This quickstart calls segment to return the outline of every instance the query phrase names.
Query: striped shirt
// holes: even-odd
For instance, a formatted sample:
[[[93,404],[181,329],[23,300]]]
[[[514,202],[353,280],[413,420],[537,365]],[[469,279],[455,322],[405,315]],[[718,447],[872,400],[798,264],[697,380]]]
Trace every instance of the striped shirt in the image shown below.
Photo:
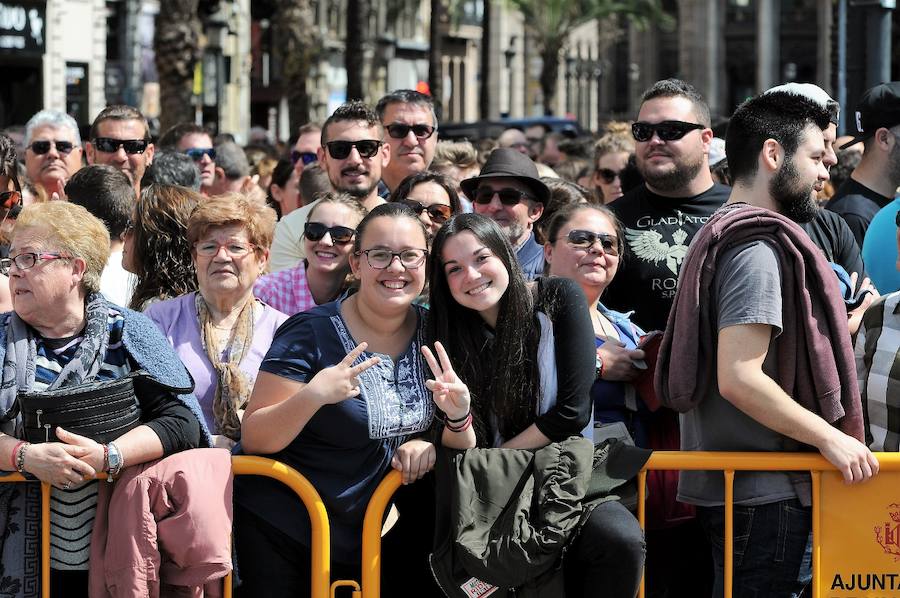
[[[878,298],[865,312],[856,340],[855,355],[857,374],[866,426],[866,442],[872,451],[900,451],[900,291]]]
[[[91,531],[96,512],[98,482],[94,480],[68,490],[52,488],[50,505],[51,513],[51,568],[59,570],[88,570]],[[83,338],[81,335],[64,339],[46,339],[36,336],[36,368],[33,391],[43,391],[49,386],[75,354]],[[96,380],[111,380],[123,377],[131,371],[130,359],[122,343],[124,319],[116,310],[110,309],[108,318],[109,330],[109,341],[107,351]]]

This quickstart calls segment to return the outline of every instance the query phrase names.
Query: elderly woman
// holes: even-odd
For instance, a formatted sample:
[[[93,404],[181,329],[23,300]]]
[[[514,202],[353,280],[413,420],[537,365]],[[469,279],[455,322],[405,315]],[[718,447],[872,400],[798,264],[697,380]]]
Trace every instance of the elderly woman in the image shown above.
[[[3,363],[0,408],[4,414],[0,437],[0,453],[7,456],[2,469],[24,472],[52,485],[51,502],[51,585],[66,588],[67,595],[87,595],[87,574],[92,528],[97,508],[98,482],[93,478],[103,471],[115,478],[124,465],[137,465],[208,442],[208,434],[200,422],[199,406],[192,395],[177,395],[170,392],[138,397],[142,423],[105,445],[58,427],[54,429],[58,441],[31,444],[23,440],[23,418],[16,408],[19,393],[59,391],[53,401],[66,401],[66,389],[83,383],[110,381],[124,377],[137,368],[145,370],[154,378],[179,387],[190,387],[190,379],[176,356],[150,321],[140,314],[110,305],[99,292],[100,277],[109,254],[109,237],[105,226],[82,207],[62,201],[29,205],[21,211],[13,232],[9,257],[0,262],[9,279],[14,311],[0,316],[0,359]],[[0,503],[4,504],[2,562],[5,575],[24,580],[23,587],[30,587],[37,564],[24,562],[38,541],[39,517],[35,504],[26,507],[26,501],[37,500],[39,493],[9,484],[0,484]]]
[[[406,177],[389,197],[389,201],[403,203],[414,211],[425,226],[430,239],[435,235],[442,225],[454,215],[462,212],[461,204],[455,186],[451,180],[445,176],[436,172],[424,171]]]
[[[260,364],[271,344],[275,331],[288,316],[255,299],[253,291],[254,285],[266,266],[274,230],[275,212],[260,199],[234,193],[202,199],[188,221],[187,236],[200,291],[154,304],[146,312],[167,338],[194,378],[195,389],[205,421],[214,434],[217,446],[230,448],[240,436],[240,419],[244,405],[249,398]]]
[[[167,185],[153,185],[143,190],[135,208],[131,226],[126,233],[122,259],[124,268],[137,276],[138,280],[132,296],[130,307],[142,312],[154,302],[179,296],[196,290],[197,284],[190,247],[186,235],[188,219],[202,197],[199,193],[183,187]]]

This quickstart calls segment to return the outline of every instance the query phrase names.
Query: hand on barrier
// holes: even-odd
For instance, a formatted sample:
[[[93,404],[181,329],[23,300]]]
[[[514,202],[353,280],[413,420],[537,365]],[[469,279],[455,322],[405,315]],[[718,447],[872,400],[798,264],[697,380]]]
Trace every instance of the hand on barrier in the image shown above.
[[[419,479],[433,468],[436,458],[436,452],[433,444],[423,440],[414,439],[406,442],[399,447],[392,458],[391,466],[401,472],[403,484],[409,484]]]
[[[30,444],[25,452],[24,469],[42,481],[50,484],[58,488],[66,489],[81,484],[86,480],[95,478],[98,470],[81,459],[90,455],[93,449],[87,446],[57,442]],[[102,460],[102,446],[100,450]]]
[[[871,451],[865,445],[854,438],[834,428],[834,433],[822,446],[818,447],[822,455],[842,473],[845,483],[849,484],[862,482],[876,475],[880,469],[878,461]]]
[[[355,366],[352,363],[367,349],[367,343],[362,342],[353,349],[342,361],[335,365],[321,370],[310,380],[306,387],[306,392],[323,404],[334,404],[358,396],[360,392],[358,375],[380,362],[380,358],[372,357]]]
[[[435,404],[449,419],[454,420],[466,417],[470,409],[470,394],[468,388],[458,377],[453,370],[448,354],[440,342],[435,342],[435,348],[440,364],[428,347],[423,346],[421,350],[424,357],[435,378],[426,382],[426,387],[432,391]]]
[[[645,352],[639,349],[631,350],[625,349],[623,344],[616,340],[609,340],[596,350],[602,360],[603,366],[603,372],[602,379],[609,381],[633,381],[642,371],[634,366],[634,361],[644,360]]]

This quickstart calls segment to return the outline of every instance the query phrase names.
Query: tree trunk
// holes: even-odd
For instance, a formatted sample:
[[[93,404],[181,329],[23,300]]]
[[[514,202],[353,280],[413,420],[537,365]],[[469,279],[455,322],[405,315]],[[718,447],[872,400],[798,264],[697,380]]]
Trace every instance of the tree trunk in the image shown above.
[[[364,68],[364,47],[366,35],[366,24],[368,20],[369,3],[365,0],[347,0],[346,29],[345,56],[345,67],[347,78],[346,100],[352,100],[356,99],[361,100],[365,99]]]
[[[555,103],[559,70],[559,59],[564,42],[564,38],[556,38],[552,39],[544,39],[541,45],[541,53],[542,63],[540,76],[539,80],[543,97],[544,114],[549,116],[554,114]]]
[[[491,117],[490,110],[490,88],[489,83],[490,79],[491,39],[491,4],[492,0],[483,0],[483,10],[482,33],[480,60],[481,65],[479,84],[479,110],[481,119],[488,119]]]
[[[201,26],[198,14],[198,0],[161,0],[159,12],[156,19],[154,38],[155,59],[159,78],[161,107],[160,120],[160,130],[165,131],[172,126],[181,122],[194,122],[193,83],[195,66],[200,59],[199,41]]]
[[[444,0],[430,0],[431,10],[431,21],[429,31],[429,73],[428,77],[429,89],[434,102],[435,112],[439,121],[443,118],[443,91],[442,87],[443,81],[442,62],[441,58],[443,53],[441,32],[445,13]]]
[[[317,59],[321,46],[319,30],[314,21],[312,8],[309,0],[280,0],[273,20],[275,48],[282,70],[282,85],[287,99],[290,128],[294,134],[300,126],[310,121],[311,107],[308,86],[308,79],[313,65]]]

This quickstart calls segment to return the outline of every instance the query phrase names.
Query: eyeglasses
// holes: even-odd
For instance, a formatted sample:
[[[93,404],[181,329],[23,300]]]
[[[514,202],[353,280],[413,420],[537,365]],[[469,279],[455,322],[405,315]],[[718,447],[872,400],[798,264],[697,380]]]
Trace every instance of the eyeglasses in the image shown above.
[[[60,154],[66,155],[72,151],[75,146],[73,142],[56,140],[44,140],[42,141],[34,141],[29,147],[36,155],[43,155],[49,152],[52,144]]]
[[[100,137],[93,140],[93,143],[97,150],[106,153],[114,153],[118,151],[119,147],[124,147],[126,154],[142,154],[148,147],[148,141],[141,139],[123,140],[105,137]]]
[[[410,125],[399,123],[393,123],[385,127],[390,137],[397,139],[402,139],[408,136],[409,132],[412,131],[417,139],[426,139],[432,136],[436,129],[435,127],[424,124],[418,124]]]
[[[380,140],[359,140],[357,141],[335,141],[327,142],[326,145],[329,155],[334,159],[341,160],[346,159],[350,154],[355,146],[361,158],[371,158],[377,153],[382,143]]]
[[[515,206],[524,199],[533,199],[530,195],[514,188],[504,188],[496,190],[490,187],[480,187],[476,192],[474,202],[483,205],[491,203],[495,195],[499,196],[500,202],[505,206]]]
[[[304,226],[304,236],[312,242],[317,242],[323,239],[326,233],[330,235],[331,241],[335,244],[346,244],[351,242],[356,233],[355,229],[342,226],[338,226],[328,227],[322,223],[312,222],[306,222]]]
[[[308,165],[317,161],[318,159],[316,152],[301,152],[296,150],[292,150],[290,156],[291,162],[295,165],[302,160],[303,165]]]
[[[44,253],[38,253],[31,252],[20,254],[12,258],[6,258],[0,259],[0,270],[4,275],[8,274],[13,263],[20,270],[27,270],[32,268],[40,261],[48,261],[58,259],[69,259],[72,257],[64,254],[48,252]]]
[[[256,246],[255,244],[232,241],[223,244],[213,241],[201,241],[194,244],[195,251],[198,256],[207,257],[213,257],[218,255],[221,248],[225,248],[227,254],[233,258],[242,258],[249,254]]]
[[[599,240],[603,252],[612,256],[619,256],[618,243],[618,238],[614,235],[579,229],[572,229],[566,236],[566,242],[573,248],[588,250]],[[555,238],[551,243],[556,243]]]
[[[443,223],[450,219],[452,215],[452,210],[451,206],[443,204],[434,204],[427,206],[416,200],[412,199],[399,200],[403,204],[411,208],[417,215],[421,215],[423,211],[427,212],[432,221],[439,223]]]
[[[606,184],[611,184],[616,178],[620,178],[623,171],[615,171],[611,169],[601,168],[596,171]]]
[[[375,248],[356,252],[356,255],[365,254],[368,264],[374,269],[384,269],[390,266],[395,258],[399,258],[401,265],[407,269],[414,269],[420,267],[424,262],[428,252],[424,249],[407,249],[400,252],[394,252],[387,249]]]
[[[183,151],[183,153],[187,155],[196,162],[202,161],[204,155],[209,156],[210,160],[215,161],[216,157],[216,152],[214,148],[191,148]]]
[[[680,139],[693,130],[700,130],[706,128],[705,125],[674,120],[669,120],[654,124],[643,122],[636,122],[632,124],[632,134],[635,140],[639,142],[647,142],[651,140],[655,131],[661,141],[672,141]]]

